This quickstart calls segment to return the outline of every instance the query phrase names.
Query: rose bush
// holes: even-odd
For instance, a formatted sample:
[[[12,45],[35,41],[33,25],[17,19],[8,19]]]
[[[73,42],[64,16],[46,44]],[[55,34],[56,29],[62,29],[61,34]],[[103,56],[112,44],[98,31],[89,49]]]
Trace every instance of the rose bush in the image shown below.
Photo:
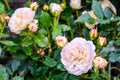
[[[119,8],[120,2],[119,0],[61,0],[5,0],[0,0],[0,80],[115,80],[119,80],[120,78],[120,49],[120,12]]]

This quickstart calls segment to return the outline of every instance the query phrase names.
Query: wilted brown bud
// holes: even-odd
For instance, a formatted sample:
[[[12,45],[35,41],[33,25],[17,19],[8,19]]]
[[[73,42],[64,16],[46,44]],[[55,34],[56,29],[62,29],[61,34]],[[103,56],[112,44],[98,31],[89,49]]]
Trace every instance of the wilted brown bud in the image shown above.
[[[41,48],[40,47],[37,51],[38,54],[43,55],[45,54],[44,50]]]

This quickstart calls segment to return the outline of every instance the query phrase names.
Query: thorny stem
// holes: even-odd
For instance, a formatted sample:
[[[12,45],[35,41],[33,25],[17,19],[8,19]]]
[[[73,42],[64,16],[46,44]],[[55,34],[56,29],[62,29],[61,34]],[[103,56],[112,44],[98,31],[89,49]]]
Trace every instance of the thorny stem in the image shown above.
[[[7,0],[4,0],[5,3],[8,9],[9,11],[10,9],[10,7]]]

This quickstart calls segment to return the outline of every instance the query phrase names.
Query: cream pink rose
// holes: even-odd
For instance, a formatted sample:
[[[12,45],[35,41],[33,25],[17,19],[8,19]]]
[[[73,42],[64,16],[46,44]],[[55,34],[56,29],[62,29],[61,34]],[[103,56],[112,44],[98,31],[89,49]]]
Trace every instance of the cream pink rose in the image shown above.
[[[76,75],[80,75],[84,73],[87,73],[89,70],[90,69],[93,67],[93,62],[94,58],[96,55],[95,51],[95,47],[93,43],[90,41],[86,41],[85,39],[81,38],[76,38],[74,39],[70,42],[66,44],[64,48],[62,49],[61,54],[61,61],[63,64],[65,69],[70,73]]]
[[[81,0],[71,0],[70,2],[70,6],[74,9],[80,9],[82,7],[81,4]]]
[[[64,36],[57,36],[56,39],[56,44],[60,47],[64,47],[67,42],[67,38]]]
[[[27,25],[33,21],[35,14],[34,10],[33,12],[31,8],[17,8],[19,9],[15,10],[14,14],[12,15],[9,21],[8,25],[10,29],[11,32],[18,34],[23,30],[27,28]]]
[[[108,62],[107,63],[106,59],[103,58],[99,56],[95,58],[94,61],[94,66],[97,68],[105,68],[107,66]]]

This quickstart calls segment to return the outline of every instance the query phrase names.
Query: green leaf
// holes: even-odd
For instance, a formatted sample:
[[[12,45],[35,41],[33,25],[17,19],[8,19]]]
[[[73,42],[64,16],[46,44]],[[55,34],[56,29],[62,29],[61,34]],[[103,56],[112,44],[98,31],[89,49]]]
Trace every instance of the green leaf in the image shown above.
[[[118,46],[120,46],[120,40],[116,40],[115,44]]]
[[[24,80],[24,78],[19,76],[15,76],[12,80]]]
[[[2,48],[0,46],[0,57],[2,53]]]
[[[53,58],[47,57],[45,59],[45,64],[49,66],[49,67],[53,67],[56,66],[57,63]]]
[[[46,29],[42,28],[44,29],[40,29],[38,32],[39,35],[44,34],[42,35],[47,35],[47,33],[48,33]]]
[[[60,3],[60,0],[49,0],[48,4],[49,2],[49,4],[52,3]]]
[[[77,22],[85,22],[89,19],[87,18],[90,18],[90,15],[88,13],[84,13],[86,14],[83,14],[76,19],[78,20],[75,20],[75,24]]]
[[[0,66],[0,80],[8,80],[8,75],[5,68],[1,65]]]
[[[58,28],[53,29],[52,36],[53,39],[55,40],[56,37],[60,35],[62,35],[62,33],[61,29],[57,27]]]
[[[103,13],[102,9],[99,3],[100,2],[94,1],[93,0],[92,9],[97,16],[102,19],[103,19],[104,16]]]
[[[0,13],[4,12],[5,10],[5,9],[4,5],[0,2]]]
[[[42,35],[35,36],[34,39],[35,43],[39,46],[41,47],[45,47],[48,46],[49,40],[48,42],[48,38],[41,34]]]
[[[62,71],[66,71],[63,65],[63,63],[62,65],[61,63],[57,65],[57,69],[58,69]]]
[[[69,75],[67,79],[68,80],[79,80],[79,76],[71,75]]]
[[[20,46],[16,45],[14,46],[6,46],[7,51],[11,52],[12,53],[16,53],[19,49]]]
[[[13,59],[11,60],[5,65],[6,69],[9,74],[13,74],[14,72],[18,70],[21,63],[19,60]]]
[[[63,31],[67,31],[71,30],[70,26],[63,24],[57,26]]]
[[[95,19],[90,16],[89,13],[84,13],[86,14],[83,14],[76,19],[78,20],[75,20],[75,24],[77,22],[86,22],[90,24],[93,24],[95,21]]]
[[[114,41],[110,41],[106,47],[102,47],[104,48],[100,51],[100,56],[103,57],[107,57],[114,49]]]
[[[26,47],[32,44],[33,42],[32,38],[31,37],[27,37],[23,39],[22,42],[22,46]]]
[[[105,7],[104,12],[105,17],[109,19],[112,17],[112,13],[110,9],[111,8]]]
[[[82,32],[85,39],[90,40],[89,32],[88,29],[83,29]]]
[[[102,19],[98,19],[98,23],[101,24],[109,24],[111,21],[108,19],[104,20]]]
[[[43,12],[40,16],[40,21],[43,27],[47,27],[46,28],[50,26],[51,18],[49,14],[45,12]]]
[[[16,45],[13,41],[9,41],[5,40],[4,41],[0,41],[0,43],[1,43],[7,46],[12,46]]]
[[[110,54],[109,57],[109,61],[112,62],[120,62],[120,53],[114,53],[114,52]]]
[[[31,47],[24,47],[23,50],[24,51],[26,55],[30,56],[32,54],[32,50]]]

